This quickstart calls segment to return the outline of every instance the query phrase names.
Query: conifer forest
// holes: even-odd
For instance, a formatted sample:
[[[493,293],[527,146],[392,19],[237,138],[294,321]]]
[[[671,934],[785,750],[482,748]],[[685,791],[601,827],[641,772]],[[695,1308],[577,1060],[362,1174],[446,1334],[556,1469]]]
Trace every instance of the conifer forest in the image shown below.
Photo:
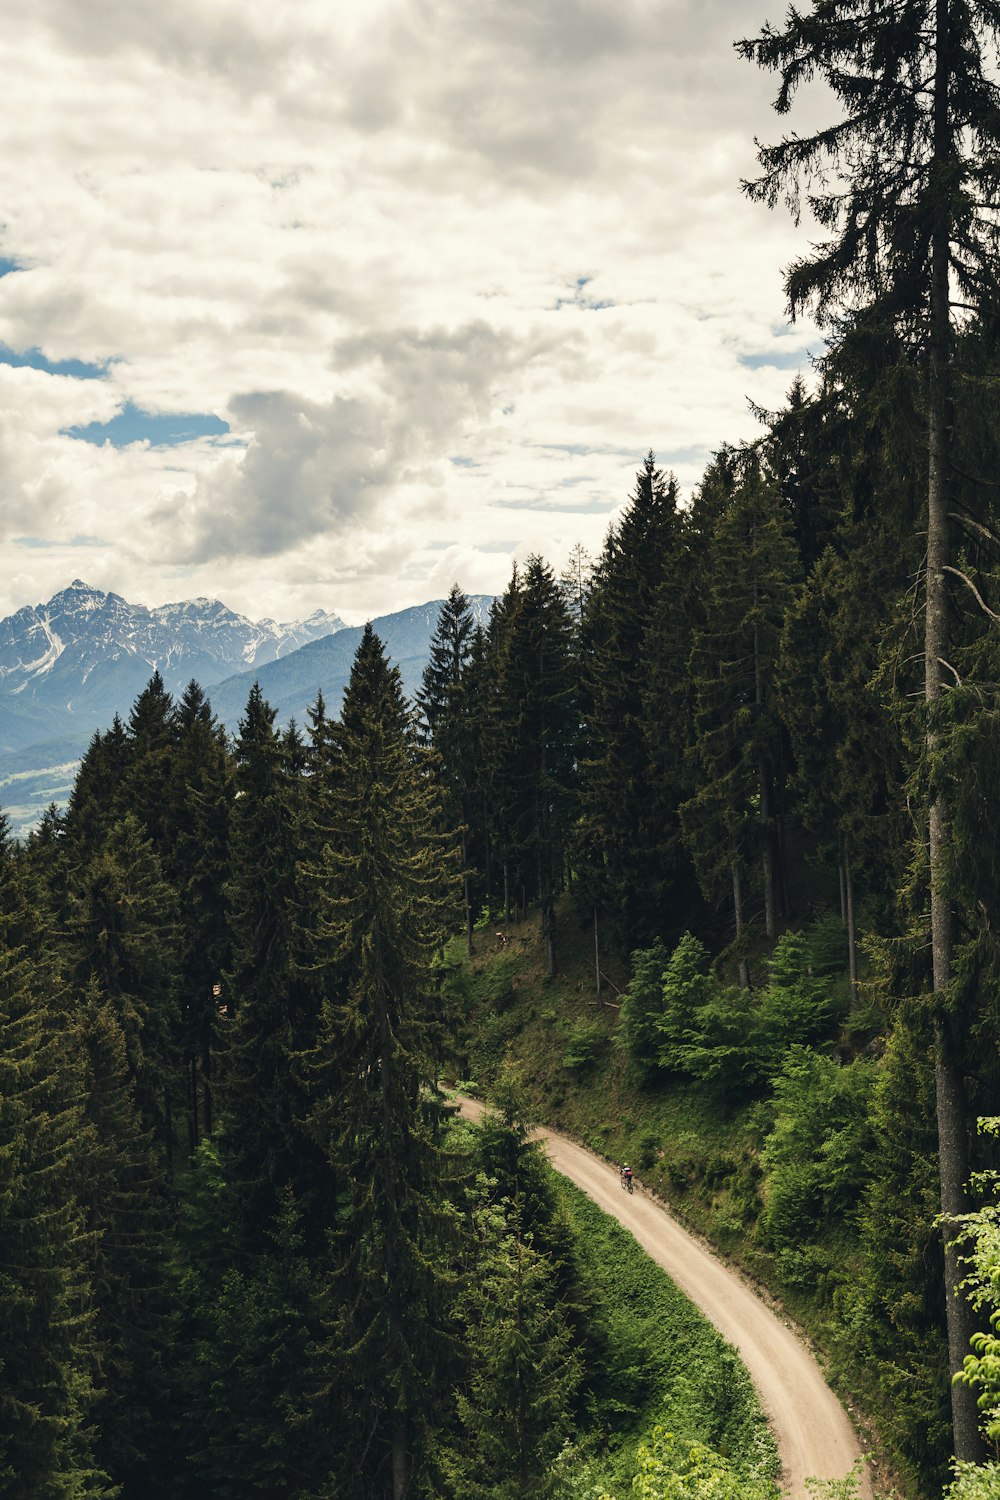
[[[306,723],[283,725],[257,685],[231,739],[196,681],[175,698],[155,674],[127,716],[93,736],[64,811],[52,807],[23,844],[0,824],[0,1493],[16,1500],[711,1500],[777,1498],[781,1484],[751,1387],[728,1350],[651,1281],[642,1295],[657,1317],[622,1317],[621,1283],[633,1252],[555,1179],[528,1130],[558,1091],[559,1122],[587,1135],[572,1099],[617,1083],[646,1132],[636,1165],[665,1194],[730,1204],[719,1235],[805,1321],[880,1458],[879,1493],[922,1500],[1000,1497],[1000,86],[1000,0],[812,0],[737,49],[774,79],[778,133],[744,192],[811,225],[809,251],[783,272],[790,313],[818,321],[824,353],[749,444],[720,446],[689,495],[649,452],[598,556],[577,547],[561,575],[539,554],[519,564],[482,624],[458,582],[443,607],[416,702],[369,626],[336,715],[318,690]],[[716,1155],[668,1180],[675,1143],[651,1125],[668,1106],[718,1132]],[[798,88],[823,81],[829,117],[810,135],[795,130]],[[497,1111],[477,1126],[458,1118],[450,1087],[492,1098]],[[537,973],[510,989],[508,935],[537,952]],[[518,1049],[517,1030],[529,1016],[555,1040]],[[560,976],[573,973],[573,1008],[557,1015]]]

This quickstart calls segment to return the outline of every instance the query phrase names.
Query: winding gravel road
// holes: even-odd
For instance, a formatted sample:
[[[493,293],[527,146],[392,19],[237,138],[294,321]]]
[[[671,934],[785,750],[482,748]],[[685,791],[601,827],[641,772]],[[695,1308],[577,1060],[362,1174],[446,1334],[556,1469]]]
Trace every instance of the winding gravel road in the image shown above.
[[[616,1170],[582,1146],[555,1131],[540,1127],[534,1134],[545,1142],[553,1166],[589,1195],[606,1212],[617,1218],[738,1352],[755,1385],[776,1440],[783,1468],[782,1485],[790,1500],[808,1500],[807,1477],[838,1478],[846,1474],[863,1449],[840,1402],[827,1385],[816,1360],[802,1340],[767,1306],[743,1278],[716,1258],[659,1204],[638,1190],[631,1198],[622,1192]],[[460,1111],[470,1119],[480,1119],[486,1107],[478,1101],[463,1099]],[[866,1473],[861,1483],[861,1495],[872,1500],[873,1492]]]

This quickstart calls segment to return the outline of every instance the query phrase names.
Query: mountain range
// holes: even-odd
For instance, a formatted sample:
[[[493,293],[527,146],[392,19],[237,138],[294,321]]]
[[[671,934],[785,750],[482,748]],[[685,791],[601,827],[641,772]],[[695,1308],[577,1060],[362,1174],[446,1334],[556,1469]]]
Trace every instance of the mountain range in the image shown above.
[[[65,802],[80,758],[95,729],[107,728],[117,713],[124,718],[155,669],[159,671],[168,690],[176,694],[194,677],[208,692],[215,713],[234,734],[254,680],[258,680],[280,723],[303,717],[321,689],[330,712],[336,714],[363,627],[347,627],[337,615],[318,609],[303,621],[280,624],[270,619],[253,621],[217,601],[203,598],[148,608],[75,581],[44,604],[23,608],[0,622],[0,802],[15,832],[25,833],[50,802]],[[410,695],[418,688],[442,602],[438,600],[380,617],[372,622]],[[492,598],[478,595],[470,601],[477,618],[484,620]]]

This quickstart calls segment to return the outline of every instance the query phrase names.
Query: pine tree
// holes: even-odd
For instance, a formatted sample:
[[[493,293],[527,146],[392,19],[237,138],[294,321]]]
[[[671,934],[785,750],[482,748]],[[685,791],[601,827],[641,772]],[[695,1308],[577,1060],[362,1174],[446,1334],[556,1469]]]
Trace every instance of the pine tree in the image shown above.
[[[135,701],[128,720],[129,765],[118,796],[118,809],[129,811],[139,820],[160,859],[168,862],[176,834],[171,793],[173,751],[176,737],[173,698],[166,690],[160,673],[155,670],[149,682]]]
[[[79,1105],[81,1079],[74,1055],[57,1023],[52,968],[39,958],[35,923],[21,887],[6,819],[0,815],[0,1244],[3,1248],[0,1276],[0,1490],[32,1500],[61,1494],[96,1500],[113,1493],[95,1458],[92,1422],[98,1374],[93,1335],[87,1235],[76,1195],[84,1130]]]
[[[612,914],[618,934],[630,946],[662,929],[664,888],[658,861],[660,830],[648,816],[651,782],[647,725],[648,640],[656,599],[671,560],[680,547],[682,525],[677,509],[678,489],[675,477],[663,475],[650,452],[637,476],[634,492],[618,524],[611,530],[593,576],[581,628],[587,732],[581,796],[585,879],[597,907]]]
[[[695,632],[691,660],[695,700],[695,738],[692,750],[698,788],[681,810],[684,829],[707,898],[718,897],[727,878],[731,881],[737,943],[745,925],[745,883],[751,866],[759,861],[762,877],[765,926],[769,938],[776,932],[779,845],[774,802],[774,774],[779,752],[780,728],[773,703],[773,675],[782,623],[796,576],[797,563],[787,521],[774,489],[763,476],[755,456],[749,454],[735,494],[711,534],[706,576],[709,580],[704,625]]]
[[[436,1122],[438,1110],[427,1090],[435,1081],[443,1046],[442,1016],[431,967],[455,907],[456,875],[441,833],[438,799],[404,701],[398,671],[388,665],[381,644],[368,625],[357,651],[341,714],[343,777],[338,795],[340,839],[323,850],[327,894],[317,927],[316,944],[342,971],[339,996],[325,1007],[319,1043],[306,1065],[314,1092],[313,1127],[342,1188],[333,1294],[339,1317],[329,1353],[346,1396],[347,1462],[338,1479],[338,1495],[404,1499],[420,1466],[443,1339],[443,1252],[452,1224],[444,1197],[445,1170]]]
[[[130,812],[107,833],[102,849],[77,876],[70,898],[70,933],[73,969],[79,989],[92,979],[112,1007],[124,1037],[129,1073],[143,1121],[154,1130],[169,1159],[173,1149],[173,1113],[178,1094],[178,1025],[176,949],[176,899],[172,887],[164,880],[159,860],[136,818]]]
[[[470,717],[470,661],[473,618],[468,599],[455,584],[442,607],[430,648],[430,657],[417,698],[431,744],[438,755],[445,816],[449,827],[460,834],[467,951],[472,954],[474,913],[471,892],[471,834],[474,817],[475,777],[475,732]]]
[[[882,915],[890,925],[895,915],[882,893],[891,891],[901,864],[908,830],[904,827],[903,748],[898,717],[889,711],[880,687],[880,644],[891,612],[904,589],[898,549],[890,545],[872,547],[868,529],[840,556],[829,549],[816,565],[806,585],[786,615],[777,670],[777,695],[795,762],[796,805],[804,825],[838,866],[851,984],[856,999],[858,982],[857,906],[863,894],[882,897]]]
[[[224,1109],[223,1155],[233,1194],[237,1243],[248,1251],[260,1250],[278,1211],[281,1191],[296,1180],[299,1145],[298,1094],[292,1069],[297,1009],[304,997],[294,975],[297,918],[296,847],[285,759],[274,726],[275,713],[254,683],[236,744],[235,801],[230,825],[231,874],[226,893],[233,962],[222,983],[229,1043],[222,1082]]]
[[[79,865],[85,863],[99,848],[112,818],[112,810],[117,804],[121,787],[131,762],[131,744],[121,719],[116,714],[111,727],[105,734],[96,731],[81,762],[70,796],[65,823],[68,862]]]
[[[183,1065],[188,1101],[189,1141],[193,1151],[203,1132],[210,1135],[213,1123],[212,1067],[217,1008],[215,991],[229,962],[229,933],[224,892],[229,873],[229,825],[233,801],[232,773],[224,733],[199,685],[192,680],[173,713],[174,745],[170,764],[171,854],[166,868],[178,895],[178,977]]]
[[[788,136],[775,146],[758,148],[764,175],[746,190],[772,207],[783,194],[797,217],[804,177],[811,211],[831,237],[787,271],[786,286],[791,314],[812,306],[823,320],[860,307],[855,323],[866,332],[905,329],[926,356],[927,495],[924,636],[927,761],[934,765],[942,748],[943,700],[950,682],[949,594],[956,571],[952,540],[951,408],[954,391],[954,286],[963,311],[995,310],[1000,302],[1000,171],[1000,92],[994,78],[1000,37],[1000,10],[994,0],[911,0],[903,7],[873,7],[861,0],[814,0],[808,10],[790,11],[784,32],[767,26],[759,37],[738,43],[741,54],[781,75],[776,110],[787,114],[798,86],[819,76],[844,105],[844,119],[808,137]],[[927,797],[933,988],[937,1004],[937,1099],[951,1368],[960,1367],[972,1330],[966,1305],[954,1289],[961,1275],[950,1221],[964,1209],[969,1147],[958,1046],[946,996],[953,977],[955,920],[948,887],[953,851],[948,787],[941,776],[931,776]],[[956,1455],[971,1460],[981,1447],[970,1391],[956,1384],[952,1397]]]
[[[573,773],[579,734],[571,643],[571,626],[562,594],[550,568],[538,557],[531,557],[504,624],[498,662],[494,727],[497,738],[497,783],[504,807],[504,854],[538,896],[548,973],[556,973],[555,894],[563,876],[564,855],[573,814]]]
[[[171,1454],[173,1444],[170,1358],[174,1323],[169,1305],[170,1211],[166,1180],[155,1149],[152,1131],[140,1117],[129,1067],[125,1037],[113,1003],[92,980],[69,1021],[70,1034],[84,1065],[82,1156],[78,1180],[93,1296],[94,1338],[102,1375],[100,1397],[95,1410],[97,1459],[126,1497],[168,1496],[174,1493]]]
[[[300,1214],[291,1187],[279,1191],[277,1215],[266,1233],[263,1251],[237,1266],[225,1266],[205,1310],[206,1324],[198,1361],[204,1384],[198,1394],[195,1418],[197,1435],[191,1464],[198,1478],[195,1493],[217,1500],[307,1500],[334,1493],[329,1479],[336,1462],[341,1423],[336,1390],[331,1391],[329,1370],[322,1360],[322,1279],[317,1258],[308,1252]]]
[[[454,1500],[541,1500],[555,1492],[554,1462],[572,1429],[572,1403],[582,1376],[582,1364],[554,1286],[552,1268],[527,1235],[518,1206],[507,1202],[496,1204],[486,1200],[475,1214],[480,1256],[458,1312],[469,1331],[470,1369],[455,1399],[462,1434],[456,1446],[445,1452],[443,1465]]]

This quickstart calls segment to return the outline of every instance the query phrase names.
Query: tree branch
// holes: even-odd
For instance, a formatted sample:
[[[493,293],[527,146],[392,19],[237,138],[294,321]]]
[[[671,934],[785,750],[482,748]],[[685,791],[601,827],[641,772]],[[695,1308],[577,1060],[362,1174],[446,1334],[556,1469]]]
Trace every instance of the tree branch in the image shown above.
[[[959,578],[969,589],[973,594],[983,612],[995,622],[1000,623],[1000,615],[992,611],[986,604],[972,580],[960,570],[948,564],[944,564],[942,570]]]

